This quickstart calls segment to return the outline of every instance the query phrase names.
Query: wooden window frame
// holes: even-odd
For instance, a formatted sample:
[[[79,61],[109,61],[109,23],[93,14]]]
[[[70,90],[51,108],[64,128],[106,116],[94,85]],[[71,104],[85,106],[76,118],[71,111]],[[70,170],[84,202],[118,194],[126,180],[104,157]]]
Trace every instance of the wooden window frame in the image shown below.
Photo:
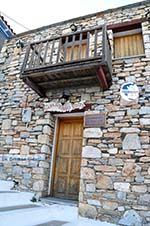
[[[140,28],[138,29],[128,30],[114,33],[113,36],[114,37],[123,37],[128,35],[132,35],[142,33],[142,29]]]
[[[145,55],[144,50],[144,42],[143,38],[142,33],[141,21],[132,21],[134,22],[130,21],[132,22],[127,22],[120,24],[112,25],[113,36],[114,40],[113,44],[114,52],[114,59],[127,58],[134,57],[143,56]],[[141,52],[142,53],[138,54],[139,53],[131,55],[130,54],[128,55],[116,56],[115,49],[115,38],[119,38],[120,37],[124,38],[129,36],[136,35],[140,34],[142,39],[141,41],[142,43]],[[108,28],[110,28],[109,26]]]

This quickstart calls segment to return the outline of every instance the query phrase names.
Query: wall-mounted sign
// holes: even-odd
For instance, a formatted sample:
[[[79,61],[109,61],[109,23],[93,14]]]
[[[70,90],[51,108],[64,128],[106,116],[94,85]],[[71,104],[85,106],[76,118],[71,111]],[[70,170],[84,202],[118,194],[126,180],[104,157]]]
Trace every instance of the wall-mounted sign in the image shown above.
[[[31,120],[31,114],[32,116],[31,108],[24,108],[22,111],[22,121],[26,123],[29,123]]]
[[[5,76],[3,72],[1,70],[0,73],[0,81],[4,81],[5,80]]]
[[[99,127],[105,127],[106,123],[106,117],[105,112],[99,112],[101,113],[87,114],[84,116],[84,127],[94,127],[92,128]]]
[[[121,94],[122,99],[128,102],[133,101],[138,101],[139,95],[139,90],[136,84],[132,82],[128,82],[124,83],[121,87],[120,92],[120,96]]]
[[[45,103],[45,111],[52,112],[70,112],[77,109],[81,110],[82,109],[86,106],[83,101],[75,103],[72,103],[68,101],[64,104],[63,104],[59,102],[55,102]]]
[[[0,155],[0,161],[14,161],[12,160],[19,161],[31,160],[34,161],[43,161],[47,158],[44,156],[39,154],[33,155],[21,155],[15,154],[17,155],[11,154],[2,154],[4,155]]]

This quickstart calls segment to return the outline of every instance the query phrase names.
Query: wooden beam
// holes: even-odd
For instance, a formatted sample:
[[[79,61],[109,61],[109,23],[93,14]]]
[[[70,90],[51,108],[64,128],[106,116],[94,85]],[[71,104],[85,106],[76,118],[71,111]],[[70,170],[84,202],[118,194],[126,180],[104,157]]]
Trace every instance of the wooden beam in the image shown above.
[[[108,25],[107,28],[109,30],[115,30],[125,27],[123,28],[127,27],[126,28],[133,26],[133,27],[139,24],[141,24],[141,23],[146,21],[146,18],[140,18],[142,19],[137,19],[125,22],[113,24]]]
[[[98,56],[97,55],[97,37],[98,33],[97,28],[94,33],[94,37],[95,35],[94,40],[94,57]]]
[[[106,52],[107,38],[107,32],[106,34],[107,30],[105,25],[103,26],[102,37],[102,60],[104,63],[107,59],[106,58]]]
[[[52,64],[53,55],[54,53],[53,54],[54,50],[55,40],[53,40],[52,43],[51,51],[49,63]]]
[[[42,64],[43,66],[46,62],[45,63],[47,55],[47,54],[49,43],[47,40],[44,51],[43,63]]]
[[[34,83],[30,80],[32,79],[27,78],[23,78],[23,81],[31,88],[42,97],[46,96],[45,95],[43,91]]]
[[[82,81],[88,81],[96,78],[93,76],[87,76],[85,77],[73,78],[65,79],[61,79],[53,81],[50,81],[38,83],[39,86],[45,86],[49,84],[51,86],[53,86],[59,84],[59,82],[64,83],[72,82],[70,83],[77,82],[82,83]]]
[[[71,60],[72,62],[74,58],[74,54],[75,40],[76,36],[74,34],[72,40],[71,53]]]
[[[79,42],[79,46],[78,59],[81,59],[81,56],[82,44],[83,33],[80,33]]]
[[[90,32],[87,32],[87,39],[86,52],[86,58],[89,58],[89,52],[90,38]]]
[[[69,41],[67,44],[64,44],[64,47],[66,45],[67,48],[70,47],[72,47],[73,43],[73,41]],[[75,45],[80,45],[80,40],[75,40]],[[86,44],[87,42],[86,38],[84,41],[83,39],[81,44]],[[82,33],[79,34],[82,35]]]
[[[119,37],[123,37],[124,36],[138,34],[142,33],[142,29],[140,28],[137,29],[127,30],[119,32],[115,32],[113,35],[114,38]]]
[[[68,35],[65,39],[64,52],[64,56],[63,54],[64,60],[64,62],[66,62],[67,52],[67,45],[69,40],[69,36]]]
[[[60,57],[61,48],[62,44],[62,38],[60,38],[59,41],[58,47],[57,56],[56,63],[59,63]]]
[[[99,81],[100,85],[101,85],[103,90],[107,90],[109,88],[105,73],[104,72],[103,68],[104,67],[100,66],[97,73],[97,77]]]
[[[22,75],[22,74],[25,70],[27,65],[28,58],[30,53],[30,48],[31,50],[30,45],[30,43],[27,47],[26,53],[25,56],[21,70],[21,73],[20,78],[24,77]]]

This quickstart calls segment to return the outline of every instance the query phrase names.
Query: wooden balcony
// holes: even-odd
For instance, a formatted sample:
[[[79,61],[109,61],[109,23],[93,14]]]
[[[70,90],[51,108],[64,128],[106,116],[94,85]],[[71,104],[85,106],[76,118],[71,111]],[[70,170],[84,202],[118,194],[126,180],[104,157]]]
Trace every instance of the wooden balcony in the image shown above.
[[[108,37],[106,27],[102,26],[92,29],[79,31],[65,35],[60,37],[56,37],[32,43],[29,44],[26,53],[22,69],[21,78],[27,84],[41,96],[45,96],[46,90],[58,89],[62,89],[70,87],[82,87],[93,86],[99,84],[102,88],[104,90],[108,89],[111,83],[112,65],[112,60],[111,49]]]

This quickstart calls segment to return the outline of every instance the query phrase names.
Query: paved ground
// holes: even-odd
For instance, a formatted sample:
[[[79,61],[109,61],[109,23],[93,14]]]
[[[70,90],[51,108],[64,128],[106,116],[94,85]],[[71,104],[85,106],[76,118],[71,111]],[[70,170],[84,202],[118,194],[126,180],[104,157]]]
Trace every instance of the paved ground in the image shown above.
[[[72,226],[118,226],[116,225],[107,223],[88,219],[84,218],[79,218],[78,213],[78,207],[77,202],[70,201],[66,200],[62,200],[54,198],[49,197],[41,199],[41,202],[34,203],[31,201],[35,195],[33,192],[21,192],[16,190],[10,190],[14,187],[14,183],[11,181],[4,181],[0,180],[0,226],[63,226],[66,224]]]
[[[38,226],[61,226],[65,224],[65,223],[69,223],[68,222],[60,221],[51,221],[43,224],[35,225]]]
[[[7,207],[0,208],[0,212],[12,211],[17,210],[30,208],[34,208],[39,207],[38,205],[34,205],[34,203],[32,206],[32,204],[30,205],[23,205],[19,206],[21,205],[17,206]]]

